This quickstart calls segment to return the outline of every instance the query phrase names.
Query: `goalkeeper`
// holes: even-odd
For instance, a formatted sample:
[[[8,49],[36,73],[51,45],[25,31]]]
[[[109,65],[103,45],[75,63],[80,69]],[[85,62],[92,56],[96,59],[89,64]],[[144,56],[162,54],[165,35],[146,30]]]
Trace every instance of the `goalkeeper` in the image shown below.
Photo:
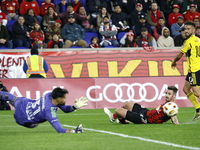
[[[82,133],[82,125],[80,125],[75,129],[67,129],[63,128],[58,120],[56,112],[57,111],[59,107],[63,112],[68,113],[72,112],[77,109],[87,105],[88,100],[84,97],[80,97],[82,98],[76,100],[74,104],[75,105],[65,105],[66,100],[66,96],[69,92],[65,89],[63,89],[58,87],[53,90],[53,91],[46,94],[37,100],[33,100],[28,98],[22,97],[17,97],[7,92],[4,92],[0,91],[0,100],[10,101],[10,103],[14,105],[15,109],[14,116],[16,123],[23,126],[28,128],[32,128],[36,127],[41,123],[48,121],[58,133]]]

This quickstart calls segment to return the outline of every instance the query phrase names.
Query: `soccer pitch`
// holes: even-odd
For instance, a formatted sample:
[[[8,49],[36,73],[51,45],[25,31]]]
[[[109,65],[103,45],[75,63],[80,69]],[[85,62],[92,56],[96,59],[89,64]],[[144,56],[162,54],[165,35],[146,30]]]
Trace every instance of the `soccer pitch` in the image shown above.
[[[178,118],[181,125],[174,125],[169,121],[163,124],[150,124],[136,125],[131,123],[125,125],[109,122],[107,115],[105,115],[102,109],[81,109],[71,113],[66,114],[59,110],[58,115],[59,120],[63,126],[71,129],[80,124],[82,124],[85,132],[81,134],[67,134],[57,133],[51,125],[47,122],[40,124],[37,128],[29,129],[16,124],[13,117],[13,111],[0,111],[0,149],[3,150],[69,150],[124,150],[128,149],[139,150],[179,150],[183,149],[200,150],[200,120],[195,121],[191,121],[193,117],[195,110],[194,108],[179,108]],[[114,112],[114,108],[110,111]]]

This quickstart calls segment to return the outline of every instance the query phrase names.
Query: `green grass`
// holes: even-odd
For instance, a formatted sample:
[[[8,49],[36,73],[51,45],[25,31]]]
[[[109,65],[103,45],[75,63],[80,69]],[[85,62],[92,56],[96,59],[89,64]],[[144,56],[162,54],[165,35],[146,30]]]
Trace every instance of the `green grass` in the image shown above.
[[[66,125],[76,126],[82,122],[84,128],[86,128],[82,134],[59,134],[52,128],[48,122],[41,124],[36,128],[32,129],[25,128],[20,126],[15,123],[13,116],[13,111],[0,111],[0,150],[60,150],[120,150],[120,149],[124,150],[128,149],[137,150],[166,150],[177,150],[186,149],[188,148],[175,147],[168,145],[160,144],[141,140],[103,133],[92,131],[88,131],[87,128],[91,129],[108,131],[121,134],[128,135],[134,137],[138,137],[181,145],[183,146],[198,147],[200,150],[200,120],[193,122],[191,120],[194,114],[194,108],[180,108],[178,116],[179,122],[183,124],[177,125],[171,124],[171,122],[169,121],[163,124],[158,124],[138,125],[132,124],[123,125],[115,123],[110,123],[106,115],[104,114],[102,109],[90,110],[77,110],[76,112],[65,114],[61,111],[58,111],[58,116],[61,124]]]

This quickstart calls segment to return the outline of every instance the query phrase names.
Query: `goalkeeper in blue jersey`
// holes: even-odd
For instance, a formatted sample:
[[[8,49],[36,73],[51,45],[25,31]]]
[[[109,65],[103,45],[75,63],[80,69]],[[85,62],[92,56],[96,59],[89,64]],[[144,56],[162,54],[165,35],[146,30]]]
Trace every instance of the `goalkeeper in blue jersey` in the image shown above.
[[[36,127],[41,123],[48,121],[54,128],[58,133],[82,133],[82,125],[80,125],[75,129],[67,129],[63,128],[58,120],[56,112],[59,107],[63,112],[67,113],[72,112],[77,109],[87,105],[88,100],[84,97],[79,98],[75,101],[74,105],[65,105],[66,100],[66,96],[69,92],[65,89],[63,89],[58,87],[53,90],[53,91],[46,94],[37,100],[33,100],[28,98],[22,97],[17,97],[7,92],[0,91],[0,100],[10,101],[10,103],[14,105],[15,109],[14,116],[16,123],[23,126],[28,128],[32,128]]]

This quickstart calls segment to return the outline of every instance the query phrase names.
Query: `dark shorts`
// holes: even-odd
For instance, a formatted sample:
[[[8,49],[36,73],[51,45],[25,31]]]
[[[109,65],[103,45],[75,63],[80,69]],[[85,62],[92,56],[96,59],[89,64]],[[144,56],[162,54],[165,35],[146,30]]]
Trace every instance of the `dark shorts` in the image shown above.
[[[189,82],[191,86],[200,86],[200,69],[199,71],[190,73],[188,73],[185,79],[185,80]]]
[[[140,104],[135,103],[133,107],[132,111],[127,111],[127,113],[125,119],[130,121],[134,123],[135,124],[147,124],[147,119],[146,112],[149,110],[146,108],[142,108]]]

